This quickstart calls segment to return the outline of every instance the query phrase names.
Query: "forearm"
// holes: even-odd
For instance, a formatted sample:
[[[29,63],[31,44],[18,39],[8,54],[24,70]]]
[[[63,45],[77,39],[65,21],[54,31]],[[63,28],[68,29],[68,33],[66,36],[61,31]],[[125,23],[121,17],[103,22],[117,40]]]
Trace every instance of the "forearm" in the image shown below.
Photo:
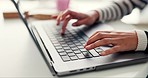
[[[111,4],[103,8],[101,8],[97,9],[97,11],[99,14],[100,15],[98,21],[107,21],[121,19],[123,16],[128,14],[132,12],[132,10],[136,7],[142,9],[145,7],[148,1],[148,0],[119,0],[117,1],[118,0],[111,2]]]

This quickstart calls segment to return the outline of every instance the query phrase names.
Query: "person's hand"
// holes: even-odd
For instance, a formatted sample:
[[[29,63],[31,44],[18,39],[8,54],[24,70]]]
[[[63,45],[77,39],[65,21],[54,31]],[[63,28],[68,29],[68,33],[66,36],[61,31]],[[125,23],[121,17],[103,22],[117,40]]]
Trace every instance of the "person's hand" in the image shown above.
[[[59,25],[61,21],[63,21],[62,30],[61,29],[61,34],[64,34],[66,27],[68,23],[71,19],[77,19],[77,21],[73,23],[72,22],[72,26],[79,26],[84,24],[85,25],[89,25],[93,24],[96,20],[98,17],[99,19],[99,13],[98,12],[94,10],[95,11],[91,11],[85,14],[83,13],[76,12],[69,10],[65,10],[67,11],[61,12],[58,16],[54,16],[57,17],[57,25]]]
[[[106,46],[110,45],[112,46],[111,48],[100,53],[100,55],[104,56],[110,54],[118,52],[120,52],[134,50],[136,49],[138,44],[138,40],[137,35],[135,31],[129,32],[121,32],[105,31],[98,31],[92,35],[88,40],[84,46],[84,48],[87,48],[85,49],[90,50],[100,46]]]

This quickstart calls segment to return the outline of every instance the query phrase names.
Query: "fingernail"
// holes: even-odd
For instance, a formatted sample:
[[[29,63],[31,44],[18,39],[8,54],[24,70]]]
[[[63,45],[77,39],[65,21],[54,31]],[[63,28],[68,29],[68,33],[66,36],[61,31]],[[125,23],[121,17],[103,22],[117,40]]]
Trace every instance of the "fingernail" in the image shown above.
[[[91,49],[90,45],[89,45],[85,47],[86,50],[90,50]]]
[[[62,17],[60,17],[60,22],[62,19]]]
[[[84,45],[84,49],[87,45],[87,44],[86,42]]]
[[[61,35],[64,35],[64,33],[62,29],[60,32]]]
[[[59,22],[57,22],[57,27],[59,24]]]
[[[98,53],[102,56],[106,55],[105,54],[105,52]]]
[[[75,22],[73,25],[72,23],[72,26],[76,26]]]

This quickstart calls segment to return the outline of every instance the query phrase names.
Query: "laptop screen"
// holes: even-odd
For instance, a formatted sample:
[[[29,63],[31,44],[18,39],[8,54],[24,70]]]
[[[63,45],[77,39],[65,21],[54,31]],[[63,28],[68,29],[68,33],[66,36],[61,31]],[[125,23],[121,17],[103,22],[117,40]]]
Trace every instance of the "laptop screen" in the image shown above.
[[[25,12],[21,6],[20,3],[21,5],[21,0],[11,0],[14,5],[15,6],[17,10],[21,20],[22,20],[26,27],[28,31],[36,45],[39,51],[42,52],[42,50],[37,40],[32,31],[31,26],[30,27],[25,17],[25,13],[24,15]]]
[[[22,8],[20,4],[21,4],[21,0],[11,0],[15,6],[17,10],[20,17],[28,29],[28,26],[29,28],[27,20],[25,18],[24,12],[25,14],[25,12]]]

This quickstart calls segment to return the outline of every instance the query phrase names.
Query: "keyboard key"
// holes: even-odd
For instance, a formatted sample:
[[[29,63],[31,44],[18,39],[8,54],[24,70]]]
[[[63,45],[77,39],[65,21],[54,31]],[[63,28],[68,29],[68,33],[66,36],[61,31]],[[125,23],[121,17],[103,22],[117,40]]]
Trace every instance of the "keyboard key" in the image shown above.
[[[66,56],[68,54],[66,52],[65,52],[58,53],[62,56]]]
[[[77,54],[81,53],[81,51],[79,50],[75,50],[74,53]]]
[[[66,37],[62,39],[67,40],[70,39]]]
[[[71,50],[64,50],[68,53],[73,53],[73,51]]]
[[[70,48],[76,47],[76,45],[72,44],[68,46],[72,47]]]
[[[79,49],[83,49],[85,47],[81,46],[77,46]]]
[[[79,46],[83,45],[80,43],[75,43],[75,45]]]
[[[71,42],[71,40],[65,40],[65,42]]]
[[[62,58],[64,62],[69,61],[70,61],[70,58],[67,56],[61,56],[61,58]]]
[[[88,51],[87,50],[83,48],[79,50],[83,51],[82,52]]]
[[[96,52],[96,51],[92,49],[93,50],[89,50],[90,53],[95,57],[101,56]]]
[[[63,49],[68,50],[72,49],[69,47],[63,47]]]
[[[65,43],[69,44],[73,44],[73,42],[71,41]]]
[[[74,39],[74,36],[70,34],[71,35],[67,35],[70,39]]]
[[[77,56],[73,56],[69,58],[72,60],[78,60],[78,57]]]
[[[66,44],[62,44],[62,47],[68,47],[68,45]]]
[[[62,49],[62,47],[60,46],[55,46],[56,49]]]
[[[74,39],[70,39],[73,41],[77,40],[73,38]]]
[[[58,49],[57,51],[60,53],[61,52],[65,52],[64,49]]]
[[[74,51],[79,49],[76,47],[70,48]]]
[[[83,52],[84,56],[87,58],[92,58],[92,55],[88,52]]]
[[[81,43],[79,41],[75,40],[75,41],[72,42],[76,43]]]
[[[66,42],[60,42],[62,46],[63,45],[67,43]]]
[[[55,46],[62,46],[59,44],[52,44]]]
[[[83,44],[85,44],[87,42],[83,41],[79,41]]]
[[[74,35],[76,39],[79,39],[82,38],[77,35]]]
[[[77,39],[80,41],[84,41],[85,40],[81,38]]]
[[[98,47],[94,49],[98,52],[98,53],[104,51],[100,48]]]
[[[68,56],[72,57],[70,56],[75,56],[75,54],[73,53],[68,53]]]
[[[76,54],[76,56],[80,59],[84,59],[85,57],[81,52],[80,54]]]
[[[54,44],[61,44],[57,41],[53,41],[55,42],[51,42]]]

